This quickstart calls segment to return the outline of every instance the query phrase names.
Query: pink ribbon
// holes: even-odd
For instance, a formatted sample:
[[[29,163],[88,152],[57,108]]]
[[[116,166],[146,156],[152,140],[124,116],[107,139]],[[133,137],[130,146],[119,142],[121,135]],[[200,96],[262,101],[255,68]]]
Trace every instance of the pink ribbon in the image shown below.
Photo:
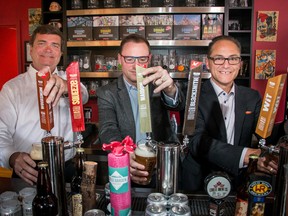
[[[111,152],[115,155],[122,155],[127,152],[128,153],[133,153],[135,148],[136,148],[136,144],[135,144],[130,136],[126,136],[122,141],[122,142],[117,141],[113,141],[109,144],[103,144],[102,146],[102,150],[107,151],[113,151]]]

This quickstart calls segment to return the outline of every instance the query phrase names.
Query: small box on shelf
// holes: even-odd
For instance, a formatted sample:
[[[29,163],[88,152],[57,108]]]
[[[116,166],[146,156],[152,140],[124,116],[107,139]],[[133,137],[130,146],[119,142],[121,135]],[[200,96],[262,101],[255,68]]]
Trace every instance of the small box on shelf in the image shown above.
[[[94,40],[118,40],[119,38],[119,16],[94,16],[93,19],[93,30]]]
[[[73,41],[78,41],[93,40],[92,33],[92,17],[86,16],[78,16],[76,17],[69,17],[67,18],[68,36],[68,40]]]
[[[173,26],[173,15],[146,15],[145,17],[146,39],[151,40],[172,40]]]
[[[199,14],[180,14],[182,15],[176,14],[178,15],[174,15],[174,23],[173,30],[174,40],[200,40],[201,19],[201,15]]]
[[[119,17],[120,29],[119,28],[120,34],[120,40],[121,40],[128,35],[133,33],[138,34],[144,37],[145,37],[145,24],[144,20],[145,16],[143,15],[124,15],[126,16],[121,16]]]

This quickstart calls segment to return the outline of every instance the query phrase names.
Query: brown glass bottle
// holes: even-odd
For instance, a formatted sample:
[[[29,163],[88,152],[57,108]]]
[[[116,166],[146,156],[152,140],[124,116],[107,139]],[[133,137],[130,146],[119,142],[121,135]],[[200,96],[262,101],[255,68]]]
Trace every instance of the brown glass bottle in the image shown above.
[[[257,169],[258,155],[254,154],[250,154],[249,157],[249,163],[247,169],[245,173],[244,180],[243,184],[237,188],[236,207],[235,212],[235,216],[242,215],[247,215],[248,207],[248,200],[249,196],[248,192],[249,180],[249,175],[257,171]]]
[[[78,148],[76,149],[75,162],[76,170],[75,174],[72,178],[71,185],[71,190],[72,194],[80,193],[81,182],[82,180],[82,176],[84,164],[84,149],[82,148]]]
[[[48,169],[48,163],[43,161],[38,163],[38,170],[37,189],[37,193],[34,199],[33,198],[32,207],[33,215],[40,216],[56,216],[58,213],[58,208],[57,197],[52,193],[52,189]]]

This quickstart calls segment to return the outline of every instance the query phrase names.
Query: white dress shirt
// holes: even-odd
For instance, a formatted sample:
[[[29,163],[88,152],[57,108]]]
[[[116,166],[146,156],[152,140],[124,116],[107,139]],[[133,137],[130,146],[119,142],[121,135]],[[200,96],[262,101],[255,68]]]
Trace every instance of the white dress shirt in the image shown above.
[[[0,93],[0,166],[9,168],[9,157],[15,152],[30,152],[32,147],[32,143],[40,143],[46,132],[40,126],[39,112],[38,103],[36,83],[36,70],[30,65],[28,71],[16,77],[5,83]],[[64,141],[73,141],[73,135],[69,105],[69,99],[62,97],[53,109],[54,119],[54,126],[50,133],[54,136],[60,136],[64,138]],[[83,104],[87,102],[89,98],[88,92],[84,85],[81,84],[81,91]],[[75,152],[73,149],[65,150],[65,160],[67,161],[73,157]],[[57,74],[62,78],[66,80],[66,72],[56,70],[53,72]]]

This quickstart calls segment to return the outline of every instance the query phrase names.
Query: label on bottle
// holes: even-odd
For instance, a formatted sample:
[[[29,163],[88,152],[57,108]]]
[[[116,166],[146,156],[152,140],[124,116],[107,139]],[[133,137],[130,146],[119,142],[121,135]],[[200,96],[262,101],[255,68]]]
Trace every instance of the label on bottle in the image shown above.
[[[239,198],[238,197],[236,201],[235,216],[238,216],[247,215],[248,207],[248,200],[244,200]]]
[[[129,171],[128,167],[119,168],[109,167],[109,181],[112,186],[111,188],[110,186],[110,191],[113,193],[122,194],[120,193],[125,193],[129,191],[128,176],[128,171]]]
[[[265,210],[265,199],[272,191],[272,187],[270,183],[262,180],[257,180],[259,181],[254,181],[249,185],[248,190],[250,196],[249,199],[248,215],[253,215],[264,216]]]

